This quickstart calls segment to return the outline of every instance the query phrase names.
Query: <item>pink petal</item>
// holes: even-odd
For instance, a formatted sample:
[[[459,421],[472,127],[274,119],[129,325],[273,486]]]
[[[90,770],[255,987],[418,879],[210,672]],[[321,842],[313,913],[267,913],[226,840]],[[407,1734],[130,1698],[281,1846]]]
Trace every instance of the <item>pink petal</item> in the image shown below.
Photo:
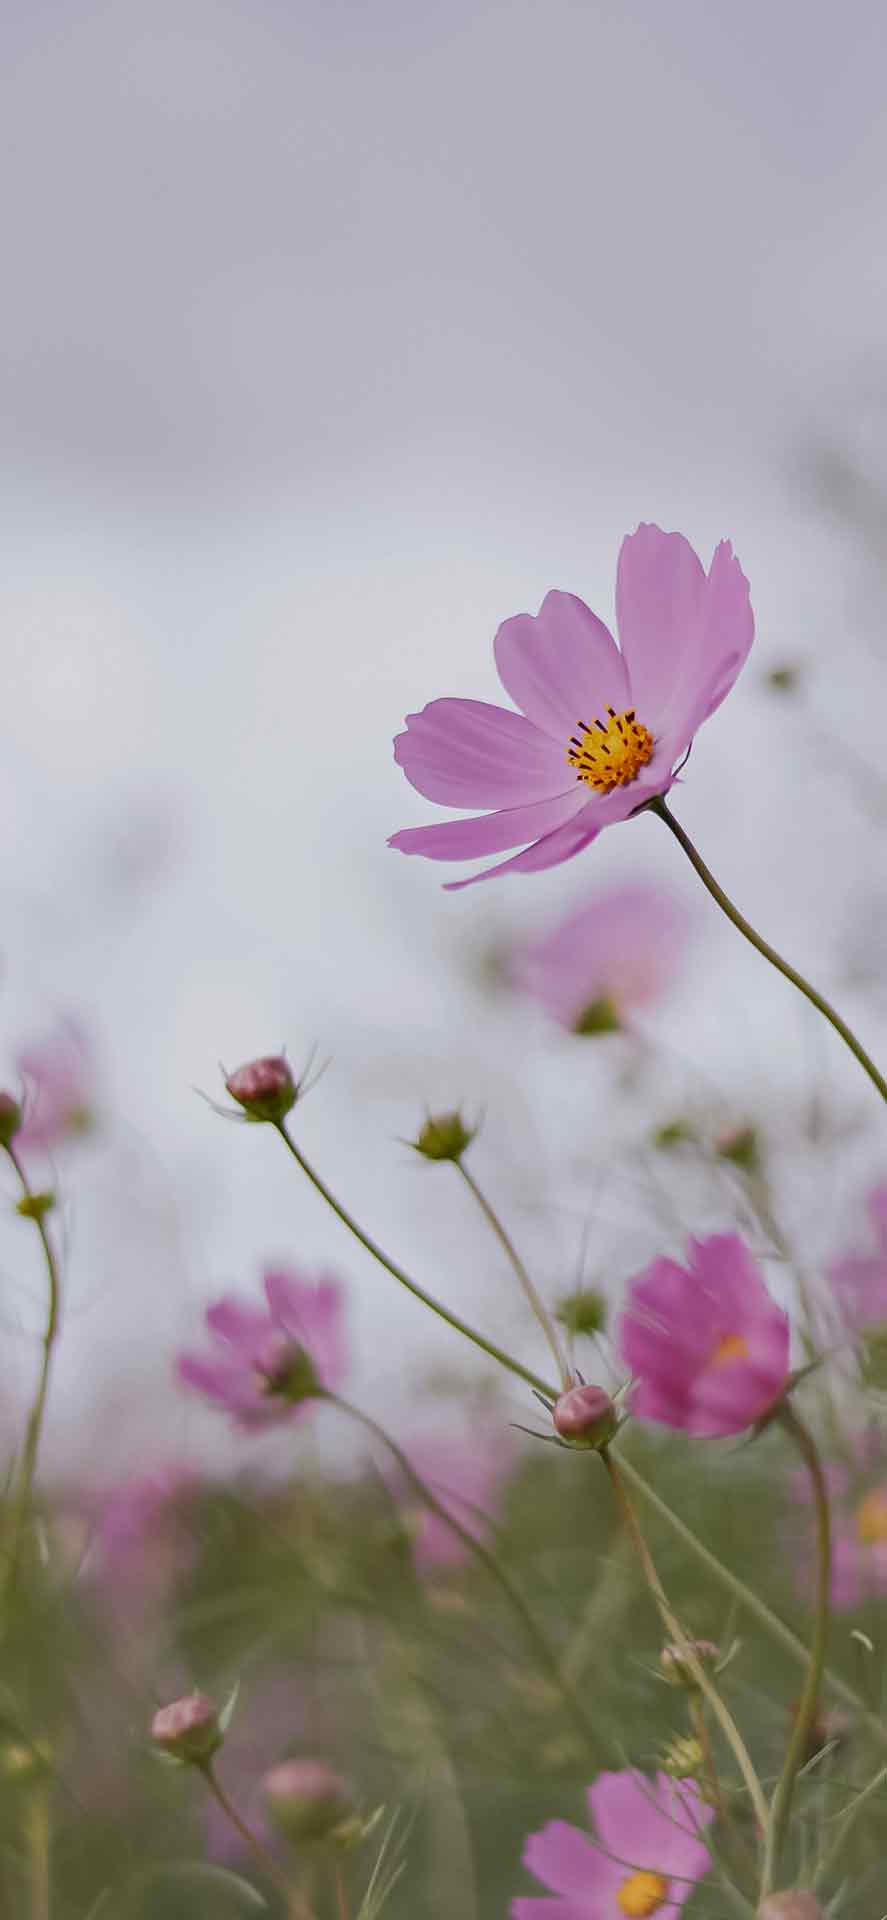
[[[587,803],[576,817],[536,841],[521,854],[460,881],[446,883],[445,890],[457,890],[501,873],[542,871],[574,857],[596,838],[604,826],[616,819],[627,817],[627,809],[621,813],[607,812],[609,802],[618,799],[614,793],[605,800]]]
[[[592,1909],[586,1901],[525,1897],[516,1897],[510,1905],[510,1920],[598,1920],[599,1910]]]
[[[205,1316],[207,1325],[211,1331],[247,1359],[254,1353],[256,1346],[266,1338],[271,1329],[268,1314],[243,1302],[234,1296],[226,1296],[208,1308]]]
[[[580,719],[590,723],[611,705],[618,712],[629,706],[628,681],[622,660],[608,629],[577,596],[553,590],[546,595],[538,615],[520,614],[506,621],[499,629],[495,641],[496,662],[501,682],[517,706],[565,749]]]
[[[341,1384],[347,1370],[344,1318],[344,1293],[340,1283],[332,1277],[313,1284],[285,1271],[268,1271],[263,1278],[271,1315],[282,1329],[304,1343],[313,1360],[322,1385],[334,1392]]]
[[[558,1894],[587,1897],[612,1880],[612,1866],[593,1844],[590,1837],[571,1824],[557,1820],[548,1822],[542,1830],[529,1836],[522,1857],[524,1866],[545,1886]]]
[[[703,1806],[694,1782],[681,1782],[679,1801],[674,1780],[659,1773],[652,1782],[629,1770],[618,1773],[602,1773],[589,1791],[588,1799],[596,1831],[607,1851],[641,1868],[691,1879],[701,1878],[711,1862],[704,1844],[697,1838],[693,1822],[704,1828],[713,1816],[713,1809]],[[674,1888],[675,1899],[681,1899],[682,1889]]]
[[[502,851],[538,839],[569,821],[587,805],[587,789],[573,784],[569,791],[542,802],[434,825],[403,830],[391,837],[388,844],[408,854],[420,854],[428,858],[445,860],[468,859]]]
[[[644,523],[622,542],[617,568],[616,605],[620,642],[631,684],[631,698],[640,719],[653,732],[661,733],[687,650],[696,632],[706,579],[700,561],[687,540],[679,533],[665,533],[656,526]]]
[[[395,737],[394,757],[415,789],[433,801],[458,807],[496,809],[514,807],[564,791],[573,779],[566,758],[567,735],[558,744],[520,713],[475,700],[444,698],[431,702],[419,713],[406,716],[406,731]]]

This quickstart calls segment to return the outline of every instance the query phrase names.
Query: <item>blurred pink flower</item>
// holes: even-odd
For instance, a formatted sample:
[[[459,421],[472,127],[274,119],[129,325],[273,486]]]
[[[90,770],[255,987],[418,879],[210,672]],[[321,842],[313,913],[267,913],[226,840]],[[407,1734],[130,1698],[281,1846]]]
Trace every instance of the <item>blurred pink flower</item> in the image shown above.
[[[492,809],[479,815],[399,832],[388,843],[404,852],[441,860],[468,859],[526,847],[510,859],[450,885],[457,888],[505,871],[539,871],[574,856],[607,826],[624,820],[647,800],[668,791],[696,732],[729,692],[749,652],[754,632],[748,585],[728,541],[717,546],[708,575],[684,536],[644,523],[622,543],[617,572],[616,606],[621,652],[606,627],[577,596],[552,590],[536,617],[523,613],[504,622],[495,638],[495,655],[500,681],[520,712],[471,699],[441,698],[406,719],[406,731],[395,738],[395,758],[412,785],[427,798],[448,806]]]
[[[673,895],[653,886],[630,884],[599,892],[574,909],[543,938],[529,943],[514,955],[510,969],[512,984],[539,1001],[551,1017],[574,1033],[596,1032],[620,1024],[624,1014],[651,1004],[663,995],[679,970],[686,943],[690,915]]]
[[[264,1309],[229,1295],[208,1308],[205,1321],[216,1343],[216,1354],[183,1353],[177,1360],[178,1377],[229,1412],[239,1426],[258,1430],[280,1422],[303,1418],[318,1389],[336,1391],[346,1371],[341,1284],[334,1278],[322,1276],[314,1282],[291,1271],[266,1271],[263,1282],[267,1305]]]
[[[887,1183],[876,1186],[866,1197],[865,1205],[873,1231],[874,1251],[866,1253],[851,1252],[831,1264],[828,1274],[846,1326],[853,1332],[860,1332],[867,1328],[887,1321]]]
[[[790,1332],[787,1315],[773,1302],[757,1264],[739,1237],[730,1233],[691,1241],[688,1267],[660,1257],[631,1283],[627,1308],[620,1317],[621,1354],[635,1377],[632,1405],[635,1413],[696,1435],[715,1436],[737,1433],[761,1418],[784,1391],[788,1381]]]
[[[309,1740],[309,1720],[316,1739],[323,1729],[315,1726],[319,1706],[315,1689],[307,1693],[302,1683],[284,1665],[246,1683],[238,1699],[217,1768],[224,1786],[256,1836],[268,1847],[275,1847],[275,1837],[267,1817],[263,1793],[263,1777],[268,1769]],[[211,1860],[231,1863],[244,1855],[245,1843],[216,1802],[208,1796],[205,1811],[207,1850]]]
[[[652,1782],[633,1770],[601,1774],[587,1795],[596,1838],[563,1821],[552,1821],[527,1840],[522,1863],[556,1898],[517,1897],[510,1906],[511,1920],[625,1920],[625,1915],[655,1915],[658,1920],[673,1920],[710,1867],[710,1854],[700,1835],[715,1816],[712,1808],[703,1801],[697,1785],[691,1778],[678,1783],[662,1772]]]
[[[887,1595],[887,1486],[883,1437],[875,1425],[848,1441],[845,1460],[825,1462],[824,1471],[832,1508],[832,1551],[831,1604],[837,1612],[854,1612],[866,1602]],[[812,1586],[813,1564],[807,1540],[795,1558],[798,1591],[809,1601]],[[812,1498],[810,1479],[806,1473],[792,1473],[788,1484],[794,1504],[809,1508]]]
[[[68,1139],[87,1132],[92,1124],[95,1083],[95,1064],[93,1050],[84,1029],[78,1021],[71,1018],[59,1021],[52,1032],[20,1049],[15,1063],[24,1085],[23,1119],[16,1136],[16,1146],[25,1149],[53,1150]]]
[[[187,1571],[194,1560],[194,1540],[187,1509],[189,1496],[199,1483],[184,1466],[170,1465],[123,1481],[106,1493],[98,1511],[95,1539],[100,1575],[113,1607],[123,1608],[131,1618],[134,1605],[143,1613],[160,1604],[177,1577]]]
[[[404,1454],[444,1509],[469,1532],[482,1535],[485,1522],[497,1507],[513,1463],[514,1451],[510,1437],[495,1428],[469,1422],[465,1435],[427,1433],[413,1438],[403,1445]],[[471,1558],[470,1551],[444,1519],[426,1505],[395,1464],[385,1468],[385,1478],[409,1521],[416,1566],[423,1573],[458,1566]]]

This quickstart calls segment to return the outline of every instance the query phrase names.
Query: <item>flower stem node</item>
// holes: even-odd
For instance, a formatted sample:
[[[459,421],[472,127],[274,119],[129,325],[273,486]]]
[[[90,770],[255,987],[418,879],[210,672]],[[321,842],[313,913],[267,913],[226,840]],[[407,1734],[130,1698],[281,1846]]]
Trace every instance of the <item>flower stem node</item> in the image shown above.
[[[556,1308],[556,1318],[572,1336],[596,1336],[605,1332],[608,1318],[608,1303],[606,1297],[599,1289],[589,1287],[579,1289],[561,1299]]]
[[[612,998],[605,994],[591,1001],[580,1013],[573,1024],[573,1032],[579,1036],[593,1037],[611,1033],[621,1030],[622,1022],[616,1005]]]
[[[190,1695],[174,1701],[156,1712],[151,1723],[151,1738],[155,1747],[169,1758],[183,1765],[205,1765],[222,1744],[223,1738],[216,1708],[208,1696],[196,1691]]]
[[[21,1125],[22,1115],[20,1104],[8,1092],[0,1091],[0,1147],[5,1148],[10,1145]]]
[[[345,1780],[322,1762],[295,1759],[282,1762],[265,1774],[262,1784],[267,1809],[274,1824],[288,1839],[298,1843],[319,1843],[348,1844],[355,1816],[354,1796]]]
[[[758,1910],[757,1920],[824,1920],[824,1911],[816,1897],[812,1893],[798,1889],[772,1893],[766,1897]]]
[[[749,1124],[724,1136],[717,1142],[717,1152],[720,1158],[731,1163],[748,1176],[753,1176],[760,1173],[762,1165],[761,1146],[757,1130]]]
[[[258,1366],[263,1392],[270,1396],[281,1398],[294,1405],[315,1398],[323,1391],[315,1368],[307,1349],[296,1340],[273,1335],[269,1343],[267,1353],[261,1357]]]
[[[605,1448],[616,1433],[619,1424],[617,1410],[611,1397],[604,1389],[594,1385],[581,1384],[572,1386],[559,1396],[553,1410],[553,1422],[559,1436],[566,1444],[579,1448],[598,1450]]]
[[[433,1116],[429,1116],[412,1145],[422,1155],[432,1161],[449,1161],[458,1162],[475,1136],[476,1129],[467,1128],[459,1112],[454,1110]]]
[[[40,1221],[51,1211],[55,1204],[55,1195],[50,1189],[26,1194],[16,1204],[16,1210],[19,1215],[25,1218]]]
[[[698,1691],[698,1682],[694,1675],[684,1652],[677,1645],[669,1644],[662,1649],[659,1660],[661,1675],[670,1686],[683,1688],[691,1692]],[[689,1645],[699,1665],[707,1671],[715,1667],[720,1657],[718,1646],[707,1640],[700,1639],[690,1641]]]
[[[298,1087],[286,1056],[263,1056],[243,1065],[225,1078],[226,1090],[243,1110],[249,1120],[279,1125],[291,1110],[298,1098]]]

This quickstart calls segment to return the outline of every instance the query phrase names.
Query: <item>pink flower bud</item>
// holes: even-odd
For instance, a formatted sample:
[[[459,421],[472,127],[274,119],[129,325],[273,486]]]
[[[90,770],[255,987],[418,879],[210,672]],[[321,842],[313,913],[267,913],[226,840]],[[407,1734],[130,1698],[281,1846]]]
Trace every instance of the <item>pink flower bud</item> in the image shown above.
[[[0,1092],[0,1147],[6,1147],[11,1143],[21,1124],[22,1115],[19,1103],[8,1092]]]
[[[275,1824],[288,1838],[300,1842],[319,1841],[331,1838],[352,1816],[354,1809],[353,1797],[345,1780],[323,1763],[309,1759],[284,1761],[264,1775],[262,1786],[269,1813]]]
[[[676,1645],[667,1645],[660,1653],[660,1667],[663,1678],[672,1686],[686,1688],[692,1691],[697,1683],[684,1652]],[[689,1641],[689,1645],[699,1664],[706,1670],[714,1666],[719,1658],[719,1649],[713,1642],[699,1639]]]
[[[151,1724],[151,1738],[155,1746],[183,1764],[204,1764],[222,1744],[223,1737],[214,1704],[206,1695],[196,1692],[156,1711]]]
[[[605,1447],[616,1431],[618,1424],[616,1409],[612,1400],[606,1390],[594,1385],[579,1384],[570,1388],[560,1395],[554,1407],[553,1416],[554,1425],[561,1439],[572,1446],[598,1449]]]
[[[280,1123],[296,1102],[298,1090],[289,1064],[284,1055],[263,1057],[245,1064],[226,1077],[225,1085],[229,1094],[239,1104],[250,1119],[261,1122]]]
[[[758,1910],[757,1920],[823,1920],[823,1909],[815,1896],[811,1893],[800,1890],[788,1890],[771,1894],[765,1898]]]

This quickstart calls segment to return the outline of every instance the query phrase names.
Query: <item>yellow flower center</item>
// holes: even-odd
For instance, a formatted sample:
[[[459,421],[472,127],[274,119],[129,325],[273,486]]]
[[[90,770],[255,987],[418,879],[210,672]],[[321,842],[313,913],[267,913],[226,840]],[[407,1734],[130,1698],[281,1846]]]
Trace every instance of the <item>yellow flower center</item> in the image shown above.
[[[874,1491],[864,1498],[857,1509],[856,1522],[858,1536],[861,1542],[866,1545],[887,1542],[887,1491]]]
[[[648,729],[636,720],[634,708],[618,714],[608,706],[606,721],[597,718],[592,726],[581,720],[577,723],[577,731],[568,744],[566,755],[568,762],[575,770],[577,779],[603,794],[609,793],[613,788],[630,784],[651,758],[654,750],[654,740]]]
[[[747,1341],[742,1335],[732,1334],[722,1338],[714,1350],[709,1363],[712,1367],[719,1368],[729,1364],[734,1361],[747,1357],[748,1351]]]
[[[655,1913],[669,1896],[669,1883],[657,1873],[644,1870],[633,1873],[622,1884],[617,1893],[617,1903],[622,1913],[644,1920]]]

